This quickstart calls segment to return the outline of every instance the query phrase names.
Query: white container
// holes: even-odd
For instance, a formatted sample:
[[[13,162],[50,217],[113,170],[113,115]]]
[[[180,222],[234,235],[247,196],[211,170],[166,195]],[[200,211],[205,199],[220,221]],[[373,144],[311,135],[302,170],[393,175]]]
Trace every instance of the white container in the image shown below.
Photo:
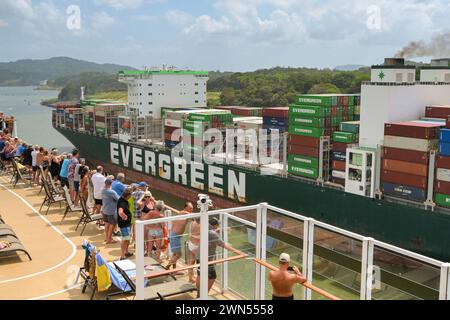
[[[165,119],[165,123],[164,121],[165,126],[178,128],[182,128],[182,121],[180,120],[169,119]]]
[[[249,120],[239,121],[235,123],[235,127],[240,129],[247,130],[253,129],[254,130],[258,130],[262,128],[263,122],[262,118],[259,120]]]
[[[332,172],[332,176],[335,178],[341,179],[345,179],[346,177],[346,173],[345,171],[341,171],[333,170]]]
[[[448,169],[439,168],[438,170],[437,168],[437,172],[436,176],[437,180],[441,181],[450,182],[450,170]]]
[[[384,146],[387,147],[419,151],[424,152],[428,152],[432,150],[437,150],[439,142],[438,140],[431,140],[411,138],[394,136],[388,136],[388,135],[384,137]]]

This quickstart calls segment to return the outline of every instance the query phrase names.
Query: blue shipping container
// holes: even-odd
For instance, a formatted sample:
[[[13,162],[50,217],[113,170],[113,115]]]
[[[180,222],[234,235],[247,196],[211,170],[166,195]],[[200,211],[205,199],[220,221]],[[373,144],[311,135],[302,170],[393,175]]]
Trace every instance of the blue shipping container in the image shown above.
[[[441,129],[440,132],[440,142],[449,143],[450,143],[450,129]]]
[[[289,120],[285,118],[263,117],[263,124],[266,125],[276,126],[283,127],[287,127],[289,123]]]
[[[450,143],[446,143],[442,142],[439,145],[439,154],[443,156],[450,156]]]
[[[165,140],[165,144],[166,148],[168,148],[173,149],[177,144],[178,146],[179,142],[170,140]]]
[[[427,196],[427,190],[421,189],[414,187],[402,185],[387,183],[383,183],[384,194],[395,197],[400,198],[409,199],[407,200],[417,201],[421,202],[426,200]]]
[[[279,132],[280,134],[288,131],[288,126],[276,126],[263,124],[263,129],[268,130],[268,134],[269,133],[273,130],[279,130]]]
[[[332,153],[332,160],[337,161],[346,161],[346,152],[342,152],[334,151]]]

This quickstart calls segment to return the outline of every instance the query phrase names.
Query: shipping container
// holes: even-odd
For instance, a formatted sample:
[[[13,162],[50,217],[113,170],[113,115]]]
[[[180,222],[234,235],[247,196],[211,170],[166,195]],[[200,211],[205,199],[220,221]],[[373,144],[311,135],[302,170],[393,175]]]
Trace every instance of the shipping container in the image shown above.
[[[429,161],[429,153],[425,152],[410,150],[394,148],[385,147],[383,153],[384,160],[385,159],[390,159],[409,162],[418,163],[422,164],[427,165]]]
[[[338,178],[334,177],[332,177],[332,183],[340,185],[344,187],[345,187],[345,179]]]
[[[433,190],[437,193],[446,194],[450,194],[450,182],[441,181],[437,180],[435,184],[435,190]]]
[[[449,143],[450,143],[450,129],[441,129],[440,131],[439,138],[440,142]]]
[[[319,149],[302,146],[296,145],[289,145],[288,148],[288,153],[290,154],[297,155],[301,155],[305,156],[318,158],[319,156]]]
[[[383,182],[387,182],[395,184],[399,184],[411,186],[421,189],[426,189],[428,180],[427,177],[426,177],[415,175],[408,174],[399,172],[395,172],[386,170],[382,170],[381,181]]]
[[[445,119],[450,116],[450,106],[430,106],[426,107],[425,117],[434,118],[441,118]]]
[[[333,142],[349,143],[347,144],[349,144],[357,142],[357,136],[355,133],[345,132],[339,132],[339,131],[333,133]]]
[[[258,129],[262,129],[263,121],[261,117],[260,119],[256,120],[244,120],[236,121],[235,123],[235,127],[240,129],[247,130],[254,129],[252,130],[257,130],[259,133]]]
[[[344,161],[345,163],[346,159],[346,152],[336,151],[333,150],[332,153],[332,160],[337,161]]]
[[[358,121],[351,121],[349,122],[342,122],[340,125],[340,131],[344,132],[348,132],[352,133],[359,134],[360,124],[360,122]]]
[[[288,118],[289,116],[289,107],[267,107],[262,109],[262,116],[265,117],[285,118]]]
[[[262,108],[258,108],[242,107],[235,107],[231,109],[231,113],[234,115],[247,116],[261,116],[262,114]]]
[[[268,125],[283,127],[288,127],[289,123],[289,120],[286,118],[281,118],[267,117],[263,117],[262,120],[263,120],[263,124]]]
[[[331,108],[328,108],[320,106],[295,105],[291,105],[289,111],[289,117],[330,117],[331,115]]]
[[[345,171],[346,169],[346,162],[344,161],[332,161],[332,167],[334,170],[341,171]]]
[[[439,154],[443,156],[450,156],[450,143],[445,143],[441,142],[440,144],[439,142]]]
[[[439,138],[439,134],[440,126],[435,124],[429,123],[421,123],[411,121],[407,122],[399,122],[389,123],[385,124],[385,135],[390,136],[398,136],[411,138],[424,139],[430,140]]]
[[[289,129],[289,133],[293,135],[297,135],[310,137],[319,138],[322,136],[326,135],[327,131],[321,128],[308,127],[302,126],[290,126]]]
[[[424,164],[415,163],[395,160],[388,159],[384,159],[383,162],[383,169],[385,170],[397,172],[407,173],[412,175],[416,175],[426,177],[428,176],[428,165]]]
[[[338,101],[336,96],[334,95],[298,95],[296,98],[296,103],[298,104],[311,105],[323,106],[327,106],[331,107],[332,106],[337,105]]]
[[[333,145],[333,151],[341,152],[346,153],[346,151],[350,144],[338,142],[334,142]]]
[[[429,140],[413,138],[402,137],[394,136],[390,136],[388,135],[384,137],[384,146],[387,147],[412,150],[426,152],[433,150],[438,150],[438,140]]]
[[[318,169],[305,167],[298,166],[290,164],[288,166],[288,172],[291,174],[307,178],[313,179],[317,179],[319,175]]]
[[[294,135],[289,134],[288,139],[288,143],[291,145],[297,145],[309,147],[313,148],[317,148],[316,149],[320,147],[320,138],[309,137]]]
[[[448,169],[438,168],[436,172],[436,178],[437,180],[446,182],[450,182],[450,169]]]
[[[165,126],[178,128],[182,128],[183,126],[183,124],[181,120],[167,119],[165,119],[164,122]]]
[[[318,128],[331,127],[331,118],[308,117],[301,117],[291,116],[293,117],[289,117],[289,125],[305,126],[318,127]]]
[[[289,154],[288,159],[288,163],[297,166],[312,168],[318,168],[319,166],[319,161],[317,157],[312,157],[295,154]]]
[[[435,201],[438,206],[445,207],[450,207],[450,195],[443,194],[437,193],[435,195]]]
[[[288,132],[288,127],[286,126],[279,126],[269,125],[263,124],[263,129],[268,131],[268,135],[269,134],[276,131],[280,134],[287,132]]]
[[[441,168],[450,169],[450,157],[446,156],[438,155],[436,158],[436,166],[437,168]]]
[[[346,176],[346,172],[344,171],[333,170],[332,173],[332,177],[340,179],[344,179],[345,181]]]
[[[427,191],[424,189],[416,188],[416,187],[398,184],[388,183],[383,183],[382,186],[384,194],[390,196],[398,198],[402,198],[407,199],[413,201],[424,202],[427,197]]]

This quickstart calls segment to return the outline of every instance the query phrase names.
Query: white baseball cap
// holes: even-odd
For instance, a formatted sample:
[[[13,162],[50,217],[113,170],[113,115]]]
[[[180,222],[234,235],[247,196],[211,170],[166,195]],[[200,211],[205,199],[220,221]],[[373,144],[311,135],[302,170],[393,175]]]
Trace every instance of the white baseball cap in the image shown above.
[[[279,262],[285,263],[289,263],[290,261],[290,255],[286,253],[282,253],[279,258]]]

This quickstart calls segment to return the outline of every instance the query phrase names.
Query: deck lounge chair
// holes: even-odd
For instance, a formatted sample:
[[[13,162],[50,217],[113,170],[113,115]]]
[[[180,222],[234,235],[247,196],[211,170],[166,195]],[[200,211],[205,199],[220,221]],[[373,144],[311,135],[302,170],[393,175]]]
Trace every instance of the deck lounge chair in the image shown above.
[[[47,215],[51,205],[58,203],[60,204],[65,202],[66,201],[64,197],[60,195],[56,195],[52,193],[48,184],[47,181],[43,180],[43,184],[46,195],[42,204],[39,210],[40,212],[45,204],[46,207],[47,205],[47,209],[46,213]]]
[[[7,227],[2,227],[7,225],[3,225],[1,226],[0,227],[0,239],[5,236],[10,236],[14,237],[18,239],[18,237],[14,231],[9,226]]]
[[[99,221],[103,218],[101,214],[93,214],[87,206],[85,202],[84,201],[80,201],[83,213],[79,221],[75,230],[77,230],[80,225],[83,224],[83,227],[80,235],[83,235],[84,231],[88,223]]]
[[[162,299],[178,295],[185,293],[197,291],[197,287],[192,284],[186,280],[177,279],[177,280],[165,282],[155,285],[151,285],[144,288],[144,300],[153,300]],[[128,274],[122,270],[123,269],[115,267],[126,281],[129,286],[132,290],[128,293],[136,294],[136,285],[128,275]]]
[[[66,209],[62,218],[61,223],[63,222],[69,212],[70,213],[83,212],[83,208],[81,206],[79,207],[75,206],[71,199],[69,190],[65,185],[63,188],[63,196],[65,199],[67,204]],[[83,202],[82,198],[81,200],[80,198],[80,203]]]
[[[18,164],[14,159],[10,160],[12,161],[14,168],[15,173],[14,174],[12,179],[14,188],[15,188],[20,181],[21,181],[27,184],[27,183],[31,186],[33,181],[32,176],[30,173],[22,173],[18,166]]]
[[[20,252],[24,253],[29,258],[30,262],[32,259],[29,253],[28,252],[20,242],[15,242],[6,240],[4,240],[8,238],[0,238],[0,241],[5,241],[10,243],[10,247],[6,248],[0,250],[0,257],[8,257]]]

